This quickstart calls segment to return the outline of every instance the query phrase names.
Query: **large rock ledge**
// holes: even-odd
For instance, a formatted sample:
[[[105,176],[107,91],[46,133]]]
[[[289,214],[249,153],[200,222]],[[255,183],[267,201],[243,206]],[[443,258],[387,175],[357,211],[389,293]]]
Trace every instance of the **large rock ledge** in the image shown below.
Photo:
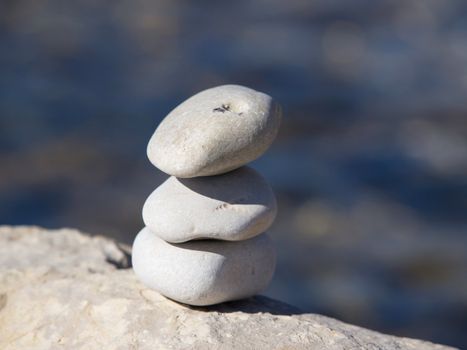
[[[108,239],[100,237],[90,237],[75,230],[65,229],[51,231],[33,227],[0,227],[0,349],[239,349],[450,349],[446,347],[422,341],[385,335],[343,323],[334,319],[312,314],[303,314],[288,305],[263,297],[206,308],[190,308],[173,302],[146,288],[138,282],[129,266],[129,256],[126,248]]]

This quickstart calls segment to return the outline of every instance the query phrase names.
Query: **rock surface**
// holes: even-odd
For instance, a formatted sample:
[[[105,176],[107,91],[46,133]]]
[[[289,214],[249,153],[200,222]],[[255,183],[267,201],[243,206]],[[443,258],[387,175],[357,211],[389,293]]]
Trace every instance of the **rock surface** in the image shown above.
[[[91,238],[76,231],[67,229],[52,231],[30,227],[0,227],[0,350],[25,349],[180,349],[335,349],[453,349],[423,341],[385,335],[314,314],[304,314],[285,304],[261,297],[209,307],[190,308],[171,301],[142,285],[128,266],[128,256],[124,247],[104,238]]]
[[[180,244],[167,243],[152,232],[148,228],[144,228],[137,236],[133,245],[133,268],[136,274],[144,284],[170,298],[187,304],[196,306],[217,304],[225,301],[242,299],[257,294],[266,288],[272,278],[275,268],[275,251],[271,241],[267,234],[262,234],[251,239],[235,242],[212,240],[191,241]]]
[[[221,174],[237,168],[248,163],[262,155],[270,146],[277,134],[281,118],[281,111],[279,105],[272,100],[270,96],[246,87],[235,85],[224,85],[202,91],[183,102],[167,115],[157,128],[148,145],[147,153],[150,160],[156,167],[169,174],[178,177],[185,178]]]
[[[270,186],[261,175],[251,168],[243,167],[228,173],[216,176],[182,179],[171,176],[151,194],[146,201],[143,208],[143,219],[146,225],[156,234],[165,241],[173,243],[179,243],[195,239],[216,239],[237,241],[247,239],[266,231],[274,220],[277,210],[277,206],[274,194]]]

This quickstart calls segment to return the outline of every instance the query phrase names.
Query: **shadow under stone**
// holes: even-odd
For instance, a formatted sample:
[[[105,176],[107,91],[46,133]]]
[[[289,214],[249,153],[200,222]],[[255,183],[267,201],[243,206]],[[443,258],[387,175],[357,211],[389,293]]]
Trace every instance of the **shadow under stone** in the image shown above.
[[[266,313],[277,315],[287,315],[285,316],[305,314],[306,313],[297,308],[288,304],[263,296],[260,295],[245,299],[227,302],[210,306],[205,306],[201,307],[182,304],[193,310],[204,312],[214,312],[225,313],[242,312],[251,314]]]

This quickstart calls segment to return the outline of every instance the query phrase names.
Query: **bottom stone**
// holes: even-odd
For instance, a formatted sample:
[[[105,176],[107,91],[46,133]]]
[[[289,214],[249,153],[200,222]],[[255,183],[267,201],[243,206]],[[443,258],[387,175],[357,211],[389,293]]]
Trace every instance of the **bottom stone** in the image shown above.
[[[193,241],[177,244],[168,243],[159,238],[146,227],[139,232],[134,242],[132,262],[135,273],[144,284],[171,299],[187,304],[200,306],[216,304],[222,302],[246,298],[254,295],[266,288],[272,278],[275,267],[275,251],[269,236],[265,233],[248,240],[233,242],[210,240]]]

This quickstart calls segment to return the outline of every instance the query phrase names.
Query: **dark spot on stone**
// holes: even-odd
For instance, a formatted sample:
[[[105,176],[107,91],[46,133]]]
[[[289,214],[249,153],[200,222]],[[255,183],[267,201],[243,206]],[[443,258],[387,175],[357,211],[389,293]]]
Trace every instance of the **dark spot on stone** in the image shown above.
[[[222,104],[222,106],[220,107],[215,108],[214,107],[213,112],[219,112],[223,113],[227,111],[230,111],[230,105],[228,104]]]

